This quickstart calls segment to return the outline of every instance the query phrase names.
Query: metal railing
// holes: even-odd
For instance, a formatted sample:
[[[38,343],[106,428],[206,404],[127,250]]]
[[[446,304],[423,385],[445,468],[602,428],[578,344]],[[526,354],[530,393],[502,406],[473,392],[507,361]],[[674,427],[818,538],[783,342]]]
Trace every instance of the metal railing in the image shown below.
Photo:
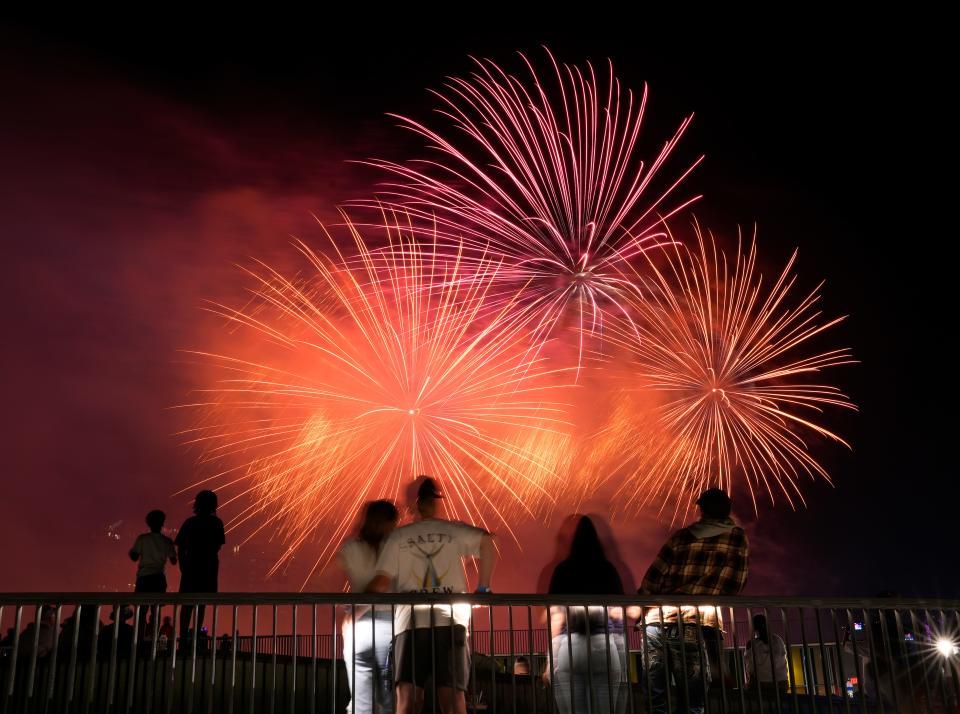
[[[456,642],[455,623],[444,615],[460,603],[466,616],[466,650],[470,653],[464,704],[471,714],[630,714],[677,711],[830,713],[957,712],[959,691],[960,602],[898,599],[688,598],[675,602],[632,596],[261,594],[164,595],[48,593],[0,594],[0,633],[8,633],[0,645],[0,712],[308,712],[372,714],[375,690],[351,703],[350,685],[391,690],[392,675],[388,670],[366,677],[367,660],[358,645],[344,662],[344,639],[358,644],[357,632],[381,633],[380,651],[390,646],[398,632],[393,618],[412,605],[434,625],[429,634],[430,657],[418,659],[413,643],[414,679],[418,662],[427,661],[429,679],[443,680],[447,656],[455,670],[452,651],[443,642]],[[438,688],[427,681],[422,711],[439,713]],[[762,614],[768,627],[766,641],[754,635],[753,619]],[[386,630],[371,624],[375,605]],[[390,701],[378,711],[389,714]],[[373,640],[366,649],[379,652]]]

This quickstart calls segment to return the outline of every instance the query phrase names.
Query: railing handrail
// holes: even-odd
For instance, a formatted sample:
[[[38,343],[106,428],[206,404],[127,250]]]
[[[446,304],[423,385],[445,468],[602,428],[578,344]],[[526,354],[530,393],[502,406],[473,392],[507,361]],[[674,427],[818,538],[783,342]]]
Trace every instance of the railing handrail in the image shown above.
[[[704,596],[678,595],[660,596],[622,595],[571,595],[472,593],[437,594],[433,593],[369,593],[269,592],[175,593],[151,594],[126,592],[0,592],[0,605],[45,604],[107,604],[120,603],[132,605],[168,604],[249,605],[427,605],[431,604],[442,605],[465,603],[484,606],[633,606],[654,607],[663,606],[784,607],[898,609],[960,609],[960,599],[904,598],[801,597],[791,596]]]

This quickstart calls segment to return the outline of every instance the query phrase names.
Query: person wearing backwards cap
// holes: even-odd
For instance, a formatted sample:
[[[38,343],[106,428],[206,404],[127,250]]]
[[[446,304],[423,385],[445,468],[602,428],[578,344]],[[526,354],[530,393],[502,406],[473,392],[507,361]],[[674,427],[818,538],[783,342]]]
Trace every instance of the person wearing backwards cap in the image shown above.
[[[394,531],[383,546],[376,564],[376,575],[367,588],[367,592],[386,592],[392,587],[395,592],[456,594],[467,592],[463,558],[476,557],[479,574],[477,592],[489,592],[491,577],[497,558],[491,534],[484,530],[461,522],[445,520],[437,517],[438,501],[443,495],[434,479],[424,476],[417,479],[416,502],[417,520]],[[470,661],[466,638],[471,605],[463,603],[455,605],[437,605],[397,606],[395,611],[393,651],[397,714],[412,714],[425,682],[431,678],[436,684],[438,701],[443,714],[465,714]]]
[[[734,596],[740,593],[746,583],[749,550],[746,534],[730,517],[732,501],[722,489],[711,488],[701,494],[697,501],[701,516],[700,520],[674,533],[663,546],[645,575],[638,593],[644,595]],[[672,673],[678,682],[677,689],[680,696],[689,691],[688,710],[694,714],[702,714],[709,677],[712,651],[704,652],[700,646],[716,641],[721,623],[717,608],[710,606],[692,607],[669,597],[664,599],[664,607],[649,607],[644,614],[649,659],[652,714],[665,714],[667,710],[667,672]],[[684,662],[686,666],[687,687],[680,685]]]

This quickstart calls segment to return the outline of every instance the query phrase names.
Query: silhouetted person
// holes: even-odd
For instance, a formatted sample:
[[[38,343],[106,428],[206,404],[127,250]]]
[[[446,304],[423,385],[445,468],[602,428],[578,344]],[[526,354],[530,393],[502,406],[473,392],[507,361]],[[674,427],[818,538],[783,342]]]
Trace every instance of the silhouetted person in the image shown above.
[[[560,714],[615,714],[626,709],[626,652],[623,646],[623,610],[618,607],[589,606],[585,607],[549,607],[549,615],[554,668],[553,677],[553,692]],[[620,574],[607,558],[594,525],[589,517],[582,516],[577,524],[567,557],[556,566],[549,585],[549,594],[572,595],[624,595]]]
[[[158,646],[162,648],[171,646],[174,640],[174,628],[172,622],[172,618],[169,616],[164,616],[158,630]]]
[[[217,496],[213,491],[204,490],[199,492],[195,498],[193,510],[195,515],[187,519],[181,527],[175,540],[179,556],[181,575],[179,592],[184,593],[214,593],[218,591],[219,551],[225,543],[224,523],[215,515],[217,507]],[[189,630],[193,609],[189,604],[183,604],[180,619],[180,633],[183,637]],[[200,633],[205,613],[205,605],[199,605],[195,632]]]
[[[663,546],[644,577],[639,594],[663,596],[684,595],[733,596],[739,594],[747,580],[748,544],[745,532],[730,518],[731,500],[723,490],[712,488],[704,492],[697,501],[701,514],[700,520],[674,533]],[[651,714],[667,714],[667,671],[676,679],[678,696],[689,692],[688,710],[693,714],[703,714],[706,687],[710,681],[710,653],[701,648],[701,643],[717,643],[721,622],[716,607],[686,607],[679,613],[676,598],[664,597],[663,618],[659,607],[648,608],[645,615],[650,675]],[[682,681],[684,675],[688,681],[685,687]],[[701,661],[705,666],[701,672]]]
[[[130,559],[138,564],[135,586],[135,593],[164,593],[168,590],[165,569],[168,561],[175,566],[178,559],[173,541],[161,533],[167,515],[161,510],[151,510],[145,518],[149,531],[138,536],[129,552]],[[153,634],[152,629],[147,627],[147,613],[151,612],[151,624],[155,622],[159,612],[159,607],[155,605],[151,607],[144,606],[140,608],[139,626],[143,643],[152,638]]]
[[[369,607],[358,608],[348,612],[342,624],[343,653],[351,695],[351,712],[362,714],[373,714],[375,707],[382,714],[393,714],[392,681],[389,671],[390,646],[393,635],[392,608],[388,605],[375,607],[372,611]],[[383,544],[395,528],[399,517],[397,509],[391,501],[379,500],[368,503],[365,507],[363,521],[357,536],[344,542],[337,554],[337,562],[348,577],[350,592],[363,593],[376,575],[376,563]]]
[[[437,519],[437,500],[443,497],[432,477],[422,477],[417,490],[416,505],[419,520],[394,531],[382,548],[376,567],[377,575],[368,587],[371,592],[385,592],[393,585],[396,592],[453,594],[467,592],[462,558],[477,557],[478,583],[477,592],[488,592],[496,555],[491,534],[482,529],[464,523]],[[443,714],[466,714],[465,692],[468,684],[470,660],[467,638],[471,609],[468,603],[454,605],[418,606],[397,606],[393,647],[398,714],[412,714],[425,682],[431,677],[436,687],[438,702]]]
[[[129,622],[133,616],[133,609],[127,606],[121,606],[119,613],[115,606],[112,610],[109,617],[111,624],[102,628],[98,636],[97,643],[98,657],[105,659],[111,656],[115,628],[117,631],[117,658],[129,658],[131,646],[133,642],[134,628]]]
[[[45,657],[51,652],[56,631],[55,627],[56,613],[54,605],[44,605],[40,615],[39,624],[34,620],[28,622],[24,630],[20,635],[18,649],[20,657],[30,658],[34,651],[34,639],[37,638],[36,653],[38,658]]]
[[[167,515],[161,510],[152,510],[147,515],[145,520],[150,530],[138,536],[129,552],[131,560],[138,563],[135,592],[142,593],[166,593],[167,587],[165,568],[168,561],[175,566],[177,562],[177,555],[173,540],[161,533]]]
[[[72,647],[75,629],[77,631],[77,654],[80,658],[89,657],[95,636],[95,632],[99,626],[96,606],[83,604],[80,608],[79,618],[76,611],[62,623],[62,629],[58,648],[61,657],[69,657],[70,651]]]
[[[762,614],[757,614],[752,617],[753,633],[744,650],[743,659],[745,682],[749,688],[759,688],[765,692],[764,696],[769,702],[774,695],[773,688],[775,687],[783,693],[787,691],[789,682],[787,649],[784,640],[776,633],[769,633],[766,617]],[[773,667],[771,671],[771,660]]]
[[[15,630],[13,627],[9,627],[5,635],[0,641],[0,648],[5,648],[12,647],[14,639],[15,634]]]

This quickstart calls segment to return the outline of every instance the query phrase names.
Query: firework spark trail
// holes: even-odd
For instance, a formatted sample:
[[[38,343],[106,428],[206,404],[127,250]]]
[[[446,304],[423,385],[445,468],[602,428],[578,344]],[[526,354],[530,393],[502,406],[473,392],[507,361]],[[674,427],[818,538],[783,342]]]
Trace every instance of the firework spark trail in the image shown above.
[[[289,547],[274,571],[311,539],[322,535],[321,551],[310,573],[327,563],[365,500],[398,497],[406,483],[422,472],[439,477],[451,496],[447,502],[454,515],[509,529],[512,514],[547,512],[557,490],[552,483],[565,456],[565,404],[555,400],[565,383],[561,370],[549,369],[529,352],[529,325],[518,319],[509,300],[493,313],[486,307],[499,267],[493,260],[473,260],[467,268],[460,257],[414,236],[415,229],[398,221],[388,228],[388,250],[371,252],[358,230],[347,222],[357,249],[357,257],[345,257],[330,237],[334,260],[298,244],[313,273],[311,279],[289,280],[264,264],[249,273],[256,282],[255,300],[242,311],[218,304],[213,310],[256,337],[256,353],[240,354],[194,353],[222,376],[191,408],[202,411],[202,422],[186,432],[189,442],[203,446],[203,463],[220,471],[204,480],[235,489],[234,499],[245,497],[249,503],[227,525],[248,528],[247,540],[263,530],[276,529]]]
[[[397,178],[382,185],[381,200],[398,205],[420,220],[438,224],[440,236],[468,248],[464,260],[491,253],[503,259],[495,287],[511,297],[520,285],[528,286],[519,307],[536,315],[535,337],[546,339],[566,320],[583,336],[596,332],[608,311],[628,318],[625,300],[632,288],[621,265],[665,241],[661,222],[690,205],[698,196],[671,206],[667,199],[700,159],[651,196],[652,186],[693,118],[688,116],[649,164],[639,157],[638,141],[647,101],[646,86],[639,101],[630,90],[623,91],[611,65],[605,82],[599,81],[593,67],[562,66],[548,52],[556,84],[546,87],[527,58],[521,55],[529,73],[529,83],[509,74],[490,60],[475,60],[478,68],[468,79],[450,78],[445,92],[433,92],[444,105],[440,111],[464,139],[460,142],[409,118],[392,114],[407,128],[423,137],[439,154],[439,158],[401,163],[380,160],[369,162]]]
[[[819,292],[822,284],[795,301],[794,253],[773,285],[765,289],[757,264],[755,237],[745,254],[739,247],[732,267],[711,236],[707,239],[696,225],[697,246],[686,248],[676,243],[657,256],[649,256],[648,269],[635,275],[643,299],[633,300],[637,318],[610,337],[633,356],[632,388],[660,401],[656,407],[637,410],[610,423],[598,441],[601,457],[610,469],[609,455],[616,451],[621,457],[612,469],[622,481],[614,498],[629,510],[660,500],[661,509],[674,502],[674,520],[685,515],[692,497],[713,484],[732,491],[735,479],[742,478],[756,510],[758,493],[765,490],[772,502],[779,492],[792,507],[805,501],[799,486],[801,476],[831,478],[809,449],[808,435],[848,444],[816,420],[828,408],[857,409],[837,387],[817,382],[821,370],[854,362],[847,348],[816,352],[810,341],[842,321],[842,317],[820,323]]]

